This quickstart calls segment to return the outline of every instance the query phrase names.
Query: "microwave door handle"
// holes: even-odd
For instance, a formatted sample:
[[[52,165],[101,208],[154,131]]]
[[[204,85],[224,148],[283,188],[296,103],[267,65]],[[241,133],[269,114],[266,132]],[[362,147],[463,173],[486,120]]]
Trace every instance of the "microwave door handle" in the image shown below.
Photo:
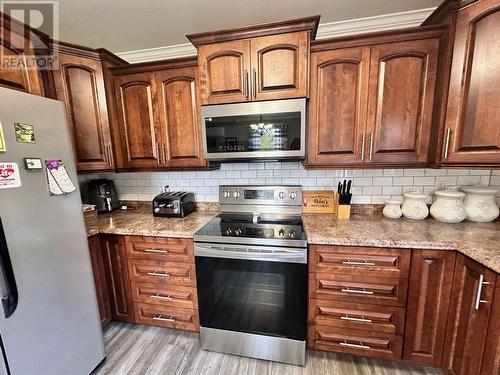
[[[291,251],[281,250],[268,253],[253,251],[239,251],[236,249],[227,247],[203,246],[196,244],[195,247],[195,256],[200,256],[220,258],[242,259],[268,261],[288,261],[302,263],[307,263],[307,256],[306,252],[300,251]]]
[[[0,296],[4,312],[5,318],[9,318],[16,310],[18,302],[18,292],[7,244],[1,218],[0,219]]]

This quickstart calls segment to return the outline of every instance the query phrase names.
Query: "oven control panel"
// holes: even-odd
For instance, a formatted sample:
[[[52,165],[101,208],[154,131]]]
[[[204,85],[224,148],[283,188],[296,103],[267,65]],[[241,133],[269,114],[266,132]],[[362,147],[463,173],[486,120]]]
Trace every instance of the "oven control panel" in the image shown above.
[[[258,204],[273,205],[289,205],[300,206],[302,199],[302,186],[250,186],[219,186],[219,202],[226,204],[241,204],[254,205]]]

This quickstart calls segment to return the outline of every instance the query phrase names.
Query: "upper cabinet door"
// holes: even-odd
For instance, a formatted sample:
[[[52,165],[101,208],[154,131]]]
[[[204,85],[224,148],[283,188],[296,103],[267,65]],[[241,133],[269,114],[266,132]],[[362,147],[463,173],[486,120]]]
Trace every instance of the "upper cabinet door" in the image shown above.
[[[113,161],[106,98],[101,61],[92,59],[63,54],[59,54],[59,70],[54,70],[54,81],[57,98],[65,103],[69,126],[73,141],[73,145],[78,171],[86,171],[107,170],[113,168]]]
[[[443,366],[449,374],[460,375],[479,374],[482,364],[488,330],[488,324],[492,309],[492,300],[495,288],[496,274],[490,270],[474,261],[462,255],[458,255],[456,265],[447,328]]]
[[[170,167],[203,166],[207,164],[203,157],[201,138],[201,123],[197,90],[198,83],[197,72],[197,67],[187,67],[161,71],[156,73],[161,134],[162,141],[161,150],[164,163]]]
[[[309,104],[308,147],[308,164],[313,165],[330,164],[343,164],[361,162],[365,153],[363,141],[366,122],[366,114],[368,95],[368,81],[370,48],[351,48],[311,53],[311,92]]]
[[[4,41],[0,40],[0,55],[2,58],[0,61],[0,87],[5,87],[37,95],[43,95],[43,84],[39,72],[35,69],[27,67],[26,56],[24,52],[10,46]],[[0,27],[0,34],[2,30]]]
[[[201,101],[201,105],[231,102],[240,102],[250,100],[249,80],[250,68],[250,43],[247,39],[227,42],[200,46],[198,50],[198,58],[200,82]]]
[[[447,108],[446,125],[442,150],[443,163],[465,163],[496,164],[500,163],[500,58],[500,6],[497,0],[483,0],[472,4],[459,11],[457,21]]]
[[[438,39],[419,40],[386,44],[372,47],[371,53],[370,86],[366,148],[368,153],[366,160],[370,162],[387,163],[427,163],[431,129],[439,44]]]
[[[252,86],[251,95],[254,100],[282,99],[286,98],[303,97],[307,97],[308,80],[309,32],[296,32],[255,38],[251,40],[251,64],[252,68],[251,77]]]
[[[120,137],[123,162],[125,168],[138,167],[150,168],[159,166],[161,162],[161,154],[160,146],[161,140],[158,135],[157,126],[158,121],[156,112],[153,105],[156,85],[154,73],[139,73],[115,77],[115,86],[117,98]]]

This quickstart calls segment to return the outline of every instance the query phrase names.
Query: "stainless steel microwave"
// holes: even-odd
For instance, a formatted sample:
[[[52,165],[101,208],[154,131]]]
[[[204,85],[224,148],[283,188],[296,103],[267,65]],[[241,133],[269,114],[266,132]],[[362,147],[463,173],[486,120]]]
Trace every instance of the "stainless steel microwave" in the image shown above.
[[[204,148],[204,155],[207,160],[276,159],[303,159],[305,155],[305,134],[306,98],[296,99],[203,106],[201,110],[202,116],[202,125]]]

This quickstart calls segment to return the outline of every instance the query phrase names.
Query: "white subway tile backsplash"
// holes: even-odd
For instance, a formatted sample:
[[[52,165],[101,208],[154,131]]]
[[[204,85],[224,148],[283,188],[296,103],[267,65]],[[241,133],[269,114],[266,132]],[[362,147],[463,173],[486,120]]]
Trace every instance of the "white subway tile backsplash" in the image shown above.
[[[183,172],[142,172],[112,173],[93,175],[79,175],[79,181],[98,178],[114,178],[121,200],[150,200],[157,194],[161,192],[164,186],[169,185],[171,190],[194,191],[197,200],[214,202],[218,200],[219,185],[269,184],[303,185],[304,190],[336,190],[338,182],[347,179],[352,179],[353,203],[381,203],[390,198],[402,199],[402,193],[410,191],[419,191],[431,193],[446,186],[479,184],[500,186],[500,170],[491,171],[484,169],[473,170],[451,169],[415,169],[337,170],[333,169],[321,170],[305,170],[300,162],[260,162],[256,163],[223,163],[220,170],[211,171]]]

